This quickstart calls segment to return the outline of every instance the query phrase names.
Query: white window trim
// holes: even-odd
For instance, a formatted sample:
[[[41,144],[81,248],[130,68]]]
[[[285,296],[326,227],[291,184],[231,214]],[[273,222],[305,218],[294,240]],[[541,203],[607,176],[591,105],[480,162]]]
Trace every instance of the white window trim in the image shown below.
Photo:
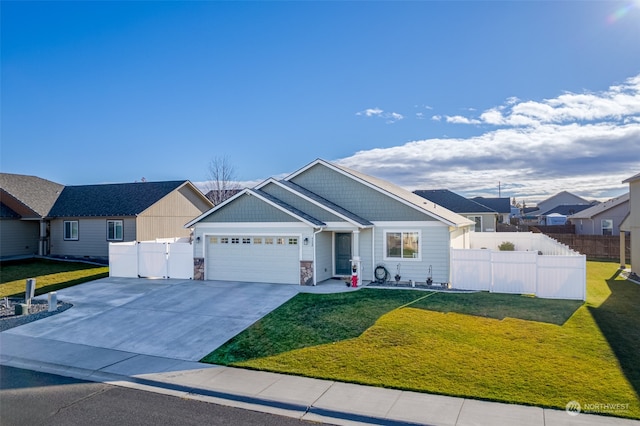
[[[107,241],[123,241],[124,239],[124,221],[122,220],[112,219],[106,221],[107,230]],[[112,221],[114,224],[114,238],[109,238],[109,225]],[[117,234],[115,224],[116,223],[120,222],[121,232],[122,234],[120,238],[117,238],[115,234]]]
[[[470,215],[472,216],[467,216],[466,215],[467,219],[474,221],[474,225],[470,227],[470,231],[473,232],[482,232],[483,230],[484,225],[483,222],[483,216],[479,215]],[[480,218],[480,230],[478,231],[475,230],[475,218]]]
[[[383,232],[383,259],[386,261],[413,262],[417,262],[422,261],[422,235],[421,230],[417,229],[384,229]],[[418,233],[418,257],[411,258],[395,257],[387,257],[387,234],[390,233]]]
[[[601,219],[601,224],[600,231],[601,235],[613,235],[614,226],[613,225],[613,220],[611,219]],[[609,222],[611,223],[611,227],[609,228],[610,227],[605,228],[604,226],[605,222]],[[604,230],[606,229],[611,231],[611,233],[609,234],[604,234]]]
[[[78,241],[79,239],[79,221],[77,220],[67,220],[63,221],[63,240],[66,241]],[[71,224],[75,223],[76,234],[74,238],[73,235],[73,227],[70,229],[71,233],[71,237],[67,237],[66,232],[66,227],[67,223],[71,223]]]

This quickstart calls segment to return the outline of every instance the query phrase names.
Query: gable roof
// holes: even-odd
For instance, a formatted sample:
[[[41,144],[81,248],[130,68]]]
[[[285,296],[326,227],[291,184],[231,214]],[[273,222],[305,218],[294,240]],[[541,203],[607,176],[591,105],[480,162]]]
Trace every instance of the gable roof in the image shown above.
[[[92,217],[115,216],[134,216],[139,214],[173,191],[190,182],[186,181],[165,181],[163,182],[150,182],[70,186],[65,187],[49,213],[48,217]]]
[[[637,174],[629,178],[624,180],[622,183],[630,183],[637,180],[640,180],[640,173]]]
[[[447,189],[438,189],[436,190],[416,190],[414,193],[426,199],[457,213],[496,213],[496,211],[486,206],[472,200],[466,198]]]
[[[587,209],[592,205],[580,204],[573,204],[571,205],[560,205],[553,208],[545,212],[540,214],[540,216],[548,216],[552,214],[558,214],[566,216],[572,215]]]
[[[41,218],[47,215],[65,186],[54,182],[34,176],[5,173],[0,173],[0,195],[2,203],[19,215],[24,218]]]
[[[502,197],[475,197],[470,199],[489,208],[499,213],[511,213],[511,205],[510,198]]]
[[[571,219],[590,219],[613,208],[618,206],[624,203],[629,201],[630,197],[630,193],[627,193],[590,207],[570,216]]]
[[[334,164],[321,159],[318,159],[308,165],[286,177],[287,181],[316,165],[321,164],[329,168],[358,181],[363,184],[404,204],[440,221],[450,226],[469,226],[475,223],[470,220],[441,206],[426,202],[425,199],[407,190],[382,179],[376,178],[338,164]]]

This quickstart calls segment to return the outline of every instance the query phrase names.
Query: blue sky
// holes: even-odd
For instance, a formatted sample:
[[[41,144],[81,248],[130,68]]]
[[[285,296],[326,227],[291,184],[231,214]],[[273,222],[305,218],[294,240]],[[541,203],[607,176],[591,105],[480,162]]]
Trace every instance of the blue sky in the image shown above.
[[[412,189],[447,188],[466,195],[496,195],[499,181],[504,195],[532,201],[565,190],[592,198],[606,198],[626,192],[621,180],[640,172],[640,0],[627,1],[319,2],[1,2],[1,166],[2,172],[32,174],[67,185],[183,179],[200,182],[206,179],[209,160],[225,156],[234,167],[238,180],[248,184],[292,172],[317,158],[335,161]]]

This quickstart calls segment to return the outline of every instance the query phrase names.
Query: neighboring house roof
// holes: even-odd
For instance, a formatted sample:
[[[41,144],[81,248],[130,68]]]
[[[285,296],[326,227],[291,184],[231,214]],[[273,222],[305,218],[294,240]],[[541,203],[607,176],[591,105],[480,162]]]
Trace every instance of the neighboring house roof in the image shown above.
[[[637,174],[623,181],[622,183],[630,183],[637,180],[640,180],[640,173]]]
[[[496,213],[496,211],[486,206],[446,189],[437,189],[435,190],[417,190],[413,192],[423,198],[424,198],[448,209],[456,213]]]
[[[575,204],[573,205],[563,205],[557,206],[545,212],[540,214],[540,216],[548,216],[554,214],[558,214],[566,216],[572,215],[578,213],[591,207],[591,205],[579,204]]]
[[[44,179],[34,176],[5,173],[0,173],[0,196],[3,203],[24,218],[41,218],[46,216],[54,204],[64,187],[63,185]]]
[[[510,198],[502,197],[475,197],[471,199],[475,202],[483,205],[499,213],[511,213],[511,205]]]
[[[173,191],[190,182],[186,181],[166,181],[164,182],[150,182],[70,186],[65,187],[49,213],[48,217],[89,217],[112,216],[134,216],[139,214]]]
[[[590,207],[581,211],[570,216],[570,219],[591,219],[596,216],[609,210],[619,205],[629,201],[630,196],[629,192],[620,196],[606,201]]]

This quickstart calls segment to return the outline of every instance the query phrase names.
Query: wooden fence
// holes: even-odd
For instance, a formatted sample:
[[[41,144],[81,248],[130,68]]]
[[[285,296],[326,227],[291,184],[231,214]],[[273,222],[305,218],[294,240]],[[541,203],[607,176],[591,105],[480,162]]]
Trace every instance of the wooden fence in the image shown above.
[[[585,255],[590,259],[604,259],[619,260],[620,256],[620,236],[588,235],[566,234],[549,234],[550,237],[578,252]],[[631,236],[627,235],[625,239],[626,258],[626,262],[630,263],[631,249]]]

